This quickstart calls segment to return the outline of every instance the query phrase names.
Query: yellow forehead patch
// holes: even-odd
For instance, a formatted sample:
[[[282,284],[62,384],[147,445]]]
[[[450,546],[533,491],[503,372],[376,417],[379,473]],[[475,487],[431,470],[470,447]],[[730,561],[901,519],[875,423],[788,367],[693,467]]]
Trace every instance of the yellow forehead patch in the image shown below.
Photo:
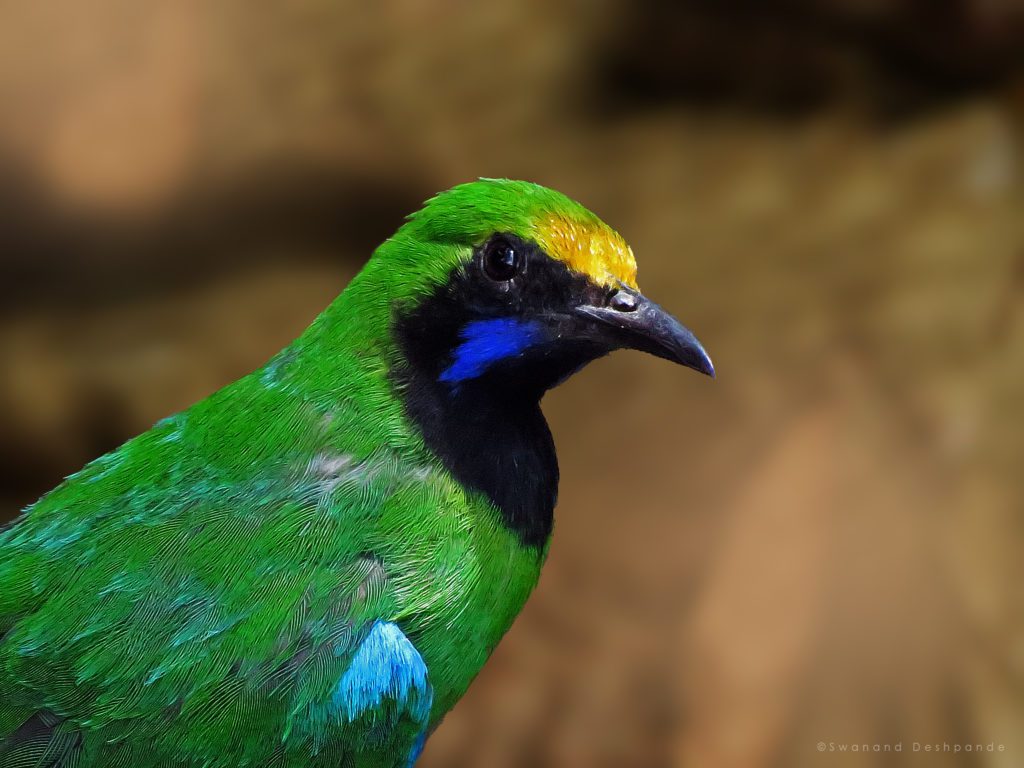
[[[636,289],[636,263],[631,249],[619,234],[600,221],[582,221],[555,213],[537,222],[535,234],[538,243],[550,256],[563,262],[572,269],[588,276],[598,285],[615,286],[620,282]]]

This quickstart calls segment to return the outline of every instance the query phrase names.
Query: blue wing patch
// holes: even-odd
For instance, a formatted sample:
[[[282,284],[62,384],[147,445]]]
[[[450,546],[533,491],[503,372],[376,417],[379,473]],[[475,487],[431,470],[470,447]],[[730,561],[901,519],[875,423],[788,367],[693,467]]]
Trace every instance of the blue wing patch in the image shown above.
[[[461,342],[454,350],[452,362],[440,375],[439,380],[453,384],[478,377],[490,366],[500,360],[520,354],[537,342],[540,336],[541,326],[534,322],[523,321],[515,318],[495,318],[468,323],[460,332]]]
[[[420,654],[396,624],[377,620],[358,648],[332,697],[332,705],[350,723],[364,713],[377,708],[385,697],[391,698],[408,712],[415,721],[427,725],[434,694],[428,680],[428,671]]]

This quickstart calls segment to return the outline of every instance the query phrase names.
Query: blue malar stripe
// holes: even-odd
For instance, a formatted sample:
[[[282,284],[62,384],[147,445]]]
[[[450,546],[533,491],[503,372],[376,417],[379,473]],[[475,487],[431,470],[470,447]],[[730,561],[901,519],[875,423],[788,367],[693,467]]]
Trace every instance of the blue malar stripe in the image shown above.
[[[538,323],[511,318],[498,318],[471,322],[464,327],[460,335],[462,341],[454,351],[452,362],[439,377],[442,382],[456,383],[478,377],[491,365],[501,360],[518,355],[536,343],[540,339],[541,327]]]

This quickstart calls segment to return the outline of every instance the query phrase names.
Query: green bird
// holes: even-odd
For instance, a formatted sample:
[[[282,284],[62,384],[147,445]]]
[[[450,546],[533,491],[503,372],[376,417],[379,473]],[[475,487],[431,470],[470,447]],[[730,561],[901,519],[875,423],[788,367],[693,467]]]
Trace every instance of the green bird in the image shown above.
[[[693,334],[637,291],[634,255],[621,237],[585,208],[553,190],[521,181],[481,180],[456,187],[431,199],[379,248],[352,282],[300,337],[261,368],[97,459],[25,510],[0,536],[0,767],[5,768],[167,768],[404,767],[414,764],[426,739],[466,690],[536,585],[548,549],[559,478],[554,446],[539,404],[544,393],[589,362],[617,348],[637,348],[713,376],[712,363]]]

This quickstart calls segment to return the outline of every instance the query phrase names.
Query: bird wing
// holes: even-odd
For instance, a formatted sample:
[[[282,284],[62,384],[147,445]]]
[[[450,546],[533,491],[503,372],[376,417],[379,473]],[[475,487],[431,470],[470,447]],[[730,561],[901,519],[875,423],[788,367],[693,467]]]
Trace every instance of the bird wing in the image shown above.
[[[399,459],[384,454],[361,461],[339,455],[319,456],[280,473],[229,473],[160,452],[161,431],[155,429],[91,465],[42,500],[0,537],[0,765],[8,768],[91,768],[95,766],[406,765],[421,744],[433,698],[424,662],[402,629],[395,577],[409,580],[408,565],[401,562],[401,537],[380,524],[381,512],[398,495],[406,503],[419,492]]]

